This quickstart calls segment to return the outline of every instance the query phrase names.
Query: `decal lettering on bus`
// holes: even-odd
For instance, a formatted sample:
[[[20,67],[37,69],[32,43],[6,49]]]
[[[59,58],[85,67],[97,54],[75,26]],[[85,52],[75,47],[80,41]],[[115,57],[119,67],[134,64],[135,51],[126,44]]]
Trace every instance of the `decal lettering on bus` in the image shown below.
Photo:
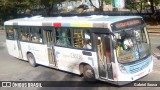
[[[92,57],[88,57],[88,61],[89,59],[91,61],[93,66],[94,66],[93,58]]]
[[[63,57],[66,58],[70,59],[68,58],[72,59],[71,58],[80,60],[84,60],[83,59],[82,55],[78,54],[70,53],[63,53]],[[58,59],[58,54],[61,54],[57,52],[56,51],[56,56]]]
[[[82,56],[83,55],[71,53],[71,57],[77,59],[82,60],[83,59]]]
[[[127,56],[119,59],[121,60],[119,61],[126,61],[134,59],[133,58],[133,56]]]

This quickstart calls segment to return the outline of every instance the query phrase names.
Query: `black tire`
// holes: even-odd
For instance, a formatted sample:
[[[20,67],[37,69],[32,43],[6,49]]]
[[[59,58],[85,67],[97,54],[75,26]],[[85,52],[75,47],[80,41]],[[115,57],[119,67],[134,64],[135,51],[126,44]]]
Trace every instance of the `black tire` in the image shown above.
[[[36,67],[37,65],[33,54],[29,53],[28,52],[27,57],[28,61],[32,67]]]
[[[89,65],[84,65],[83,70],[83,77],[85,81],[88,81],[91,82],[89,81],[94,82],[96,81],[95,76],[95,74],[93,68]]]

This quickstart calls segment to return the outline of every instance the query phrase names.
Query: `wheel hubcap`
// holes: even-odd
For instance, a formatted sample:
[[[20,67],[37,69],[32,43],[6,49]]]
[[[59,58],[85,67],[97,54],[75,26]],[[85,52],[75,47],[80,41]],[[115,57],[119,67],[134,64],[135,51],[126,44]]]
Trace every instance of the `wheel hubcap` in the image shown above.
[[[87,71],[86,69],[86,73],[85,73],[88,78],[92,78],[93,76],[93,72],[92,71],[88,69]]]

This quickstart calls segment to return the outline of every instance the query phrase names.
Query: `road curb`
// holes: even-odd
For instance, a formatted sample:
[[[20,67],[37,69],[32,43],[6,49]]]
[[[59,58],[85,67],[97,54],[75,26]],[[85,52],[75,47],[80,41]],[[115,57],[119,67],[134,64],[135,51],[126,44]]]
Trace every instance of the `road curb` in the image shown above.
[[[155,48],[151,50],[152,55],[155,56],[159,61],[160,57],[160,50]]]
[[[149,35],[154,35],[159,36],[160,34],[160,33],[149,33]]]

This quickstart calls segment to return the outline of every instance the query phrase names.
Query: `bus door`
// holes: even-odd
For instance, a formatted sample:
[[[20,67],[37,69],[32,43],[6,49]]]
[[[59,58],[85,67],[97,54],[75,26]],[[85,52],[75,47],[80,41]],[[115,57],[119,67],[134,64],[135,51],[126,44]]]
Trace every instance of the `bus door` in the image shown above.
[[[22,54],[20,44],[19,45],[18,32],[19,28],[16,26],[7,26],[6,28],[7,38],[10,39],[5,42],[8,43],[7,46],[9,54],[14,56],[15,57],[22,59]]]
[[[14,28],[14,33],[15,31],[14,35],[15,33],[15,38],[16,42],[17,46],[16,44],[17,48],[18,58],[23,59],[23,57],[21,47],[19,38],[20,36],[19,37],[20,33],[19,35],[20,30],[19,32],[19,27],[17,26],[12,27]]]
[[[45,34],[45,38],[48,50],[49,66],[50,64],[51,67],[55,67],[56,65],[56,63],[54,57],[54,41],[53,34],[53,30],[45,30],[44,33]]]
[[[99,73],[100,78],[111,79],[113,79],[113,72],[111,62],[111,50],[109,49],[111,49],[110,45],[111,47],[110,43],[111,45],[111,40],[108,35],[97,34],[95,35],[96,39],[96,43],[98,44],[96,44],[98,59]]]

